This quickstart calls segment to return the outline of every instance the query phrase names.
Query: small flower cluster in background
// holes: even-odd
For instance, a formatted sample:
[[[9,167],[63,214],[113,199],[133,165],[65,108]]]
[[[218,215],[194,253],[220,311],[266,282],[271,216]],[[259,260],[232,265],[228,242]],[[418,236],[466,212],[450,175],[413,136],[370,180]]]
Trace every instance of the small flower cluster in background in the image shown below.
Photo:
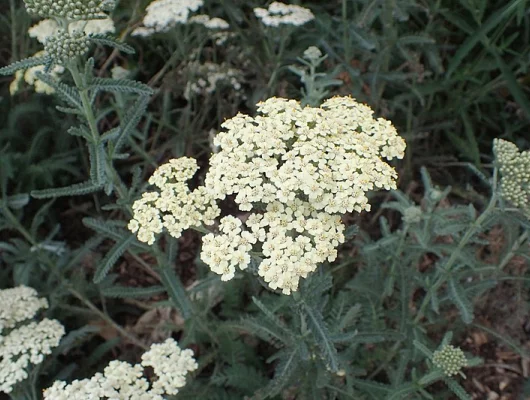
[[[130,399],[163,400],[163,395],[175,395],[186,383],[186,375],[199,367],[193,356],[193,351],[188,349],[182,350],[176,341],[170,338],[163,343],[153,344],[147,352],[142,355],[142,363],[133,365],[126,362],[114,360],[105,368],[103,373],[97,373],[90,379],[77,380],[69,384],[62,381],[57,381],[49,388],[44,391],[44,400],[99,399]],[[144,367],[152,367],[156,378],[152,383],[144,376]]]
[[[232,216],[221,219],[220,234],[209,233],[203,239],[202,260],[225,280],[233,279],[236,269],[246,269],[250,262],[250,252],[255,251],[265,257],[260,264],[258,272],[272,289],[281,289],[285,295],[297,290],[300,277],[304,278],[322,262],[335,260],[338,246],[344,242],[344,227],[340,216],[348,212],[371,210],[365,192],[376,189],[395,189],[396,171],[383,160],[403,157],[405,145],[390,122],[381,118],[373,119],[373,110],[349,97],[337,97],[326,101],[320,108],[302,107],[298,101],[274,98],[258,104],[258,114],[255,118],[240,114],[221,125],[227,130],[215,136],[214,143],[221,150],[212,155],[204,186],[200,188],[203,198],[191,197],[182,182],[191,178],[196,169],[187,168],[188,159],[174,160],[158,169],[149,182],[161,188],[162,193],[152,192],[144,194],[133,206],[135,214],[128,227],[138,234],[138,239],[151,244],[164,227],[173,237],[179,237],[184,228],[201,225],[205,214],[192,211],[209,205],[215,211],[215,200],[222,200],[233,195],[240,212],[254,212],[247,217],[245,230],[241,220]],[[220,212],[207,212],[207,221],[215,218]],[[169,184],[166,176],[172,176],[176,182]]]
[[[500,184],[503,197],[521,210],[524,214],[530,218],[530,151],[520,152],[516,145],[508,141],[501,139],[494,139],[494,150],[496,161],[499,165],[499,169],[502,176]]]
[[[272,2],[267,9],[261,8],[255,8],[254,13],[256,16],[264,25],[272,27],[277,27],[281,25],[289,25],[300,26],[309,22],[315,18],[314,14],[309,9],[296,5],[289,5],[279,2]]]
[[[207,62],[203,64],[195,63],[190,63],[188,68],[193,75],[187,82],[184,93],[185,99],[190,99],[193,94],[198,95],[211,95],[216,89],[222,85],[230,87],[232,92],[237,93],[242,89],[241,82],[243,78],[243,72],[237,69],[231,67],[225,64],[219,64]]]
[[[34,289],[24,286],[20,286],[15,288],[0,290],[0,392],[10,393],[16,385],[28,378],[28,371],[31,365],[35,366],[43,362],[44,358],[51,353],[53,348],[57,347],[65,332],[64,327],[58,321],[45,318],[38,322],[32,320],[40,310],[48,308],[48,300],[39,298],[37,293]]]

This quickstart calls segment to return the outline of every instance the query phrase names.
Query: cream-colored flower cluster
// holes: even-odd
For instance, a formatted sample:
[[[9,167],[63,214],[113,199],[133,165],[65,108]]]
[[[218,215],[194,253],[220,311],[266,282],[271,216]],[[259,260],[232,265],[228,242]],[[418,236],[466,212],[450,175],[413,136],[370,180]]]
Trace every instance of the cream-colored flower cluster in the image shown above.
[[[0,290],[0,302],[2,306],[0,310],[0,392],[10,393],[14,386],[28,378],[28,367],[39,364],[43,361],[45,356],[51,354],[53,348],[57,347],[65,332],[63,327],[57,320],[44,319],[39,322],[30,321],[40,309],[48,308],[48,302],[44,299],[38,299],[36,290],[23,286],[10,289]]]
[[[516,145],[508,141],[501,139],[494,139],[494,152],[502,177],[500,184],[503,197],[521,210],[530,218],[530,151],[526,151],[520,152]]]
[[[243,74],[240,70],[232,68],[225,64],[219,64],[208,62],[203,64],[191,63],[188,68],[193,72],[193,77],[188,81],[185,90],[184,97],[189,100],[192,94],[204,95],[211,94],[221,85],[226,85],[231,87],[233,91],[238,92],[242,87],[240,82],[242,79]]]
[[[84,32],[85,35],[98,34],[115,33],[114,21],[108,17],[107,18],[84,21],[76,21],[69,24],[69,32]],[[29,36],[36,39],[43,44],[51,37],[57,35],[61,30],[56,20],[50,19],[45,19],[31,27],[28,31]]]
[[[133,36],[149,36],[155,33],[168,31],[176,25],[186,23],[189,18],[189,14],[198,10],[203,4],[203,0],[155,0],[148,5],[146,9],[147,12],[143,20],[143,25],[135,29],[132,33]]]
[[[222,125],[226,130],[214,137],[214,144],[219,150],[210,157],[210,168],[206,175],[204,191],[213,207],[214,201],[232,196],[240,211],[249,212],[245,222],[231,215],[221,219],[218,234],[210,233],[203,237],[202,260],[225,281],[233,278],[238,267],[241,271],[249,267],[253,251],[262,259],[257,272],[272,289],[281,289],[285,295],[297,290],[300,278],[304,278],[326,260],[332,262],[337,256],[337,247],[344,242],[344,227],[340,216],[348,212],[370,210],[366,193],[371,190],[396,188],[397,173],[384,160],[404,157],[405,143],[388,120],[374,118],[372,109],[348,97],[337,97],[327,100],[320,108],[302,107],[298,101],[274,98],[258,104],[258,116],[254,117],[239,114]],[[150,218],[144,218],[141,224],[132,221],[132,229],[151,224],[149,231],[162,231],[162,222],[156,218],[159,206],[153,205]],[[181,231],[181,215],[170,220]],[[139,235],[140,240],[152,242],[153,236]],[[171,232],[171,224],[165,224],[166,229]],[[156,195],[151,202],[158,200]]]
[[[215,30],[220,29],[220,30],[229,28],[229,24],[223,19],[216,17],[212,18],[208,15],[204,14],[200,14],[192,17],[189,19],[189,23],[196,23],[202,25],[208,29]]]
[[[193,176],[199,167],[193,158],[185,158],[174,159],[158,168],[148,182],[157,187],[159,191],[148,192],[143,194],[141,198],[133,204],[133,218],[129,223],[128,228],[137,235],[138,239],[149,244],[153,244],[155,240],[155,235],[161,233],[165,227],[169,234],[176,238],[180,237],[183,230],[196,226],[207,225],[212,225],[221,212],[212,196],[202,186],[190,191],[187,183]]]
[[[193,357],[194,353],[189,349],[182,350],[178,345],[176,341],[172,339],[168,339],[163,343],[157,344],[153,344],[147,352],[142,355],[142,360],[141,364],[145,367],[152,367],[158,379],[153,384],[153,391],[174,395],[178,394],[178,389],[184,386],[186,382],[186,375],[198,368],[198,364]]]
[[[226,131],[218,134],[214,141],[222,150],[211,157],[209,170],[205,181],[207,189],[218,199],[223,199],[228,195],[236,194],[235,200],[241,210],[249,211],[257,204],[278,201],[284,203],[292,202],[296,198],[309,203],[314,209],[332,214],[366,210],[371,210],[365,192],[376,189],[394,189],[397,172],[382,159],[403,158],[405,143],[390,122],[381,118],[375,119],[370,108],[348,97],[337,97],[326,101],[320,108],[302,107],[298,101],[274,98],[258,104],[258,116],[254,118],[240,114],[222,124]]]
[[[62,381],[57,381],[49,388],[44,391],[44,400],[101,399],[146,400],[163,400],[165,394],[174,395],[186,384],[186,374],[197,369],[198,365],[194,359],[192,350],[182,350],[174,339],[168,339],[164,343],[152,345],[149,351],[143,354],[141,364],[132,365],[126,362],[112,360],[102,373],[96,373],[91,379],[77,380],[69,384]],[[157,379],[151,384],[144,376],[144,367],[153,367]]]
[[[336,260],[337,254],[337,246],[344,242],[344,227],[339,216],[317,211],[306,202],[296,199],[286,204],[275,202],[268,204],[265,213],[250,214],[245,222],[246,230],[240,219],[230,216],[223,218],[220,225],[220,235],[209,234],[204,237],[201,258],[216,273],[220,274],[222,280],[229,280],[233,278],[237,267],[242,270],[247,268],[250,262],[250,253],[256,243],[259,243],[261,252],[264,258],[258,268],[258,273],[272,289],[281,289],[284,294],[289,294],[298,289],[300,278],[305,278],[316,269],[319,263]]]
[[[267,9],[261,8],[255,8],[254,13],[261,21],[265,26],[277,27],[281,25],[287,25],[300,26],[309,22],[315,18],[314,14],[309,9],[296,5],[289,5],[279,2],[273,2]]]

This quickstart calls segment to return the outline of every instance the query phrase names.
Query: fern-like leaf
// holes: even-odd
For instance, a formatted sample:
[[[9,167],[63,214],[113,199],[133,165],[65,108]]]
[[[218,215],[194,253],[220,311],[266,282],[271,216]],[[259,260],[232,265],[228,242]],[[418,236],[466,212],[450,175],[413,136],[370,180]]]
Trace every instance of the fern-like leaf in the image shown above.
[[[168,266],[165,266],[161,269],[160,274],[161,280],[169,295],[174,305],[181,313],[183,318],[185,319],[189,318],[192,314],[193,308],[185,289],[180,279],[176,274],[174,270]]]
[[[108,35],[98,34],[93,34],[89,36],[89,40],[96,44],[108,46],[119,50],[127,54],[134,54],[135,52],[134,48],[122,42],[117,41],[114,37]]]
[[[308,325],[316,341],[322,352],[323,356],[332,372],[336,372],[338,369],[338,364],[337,351],[331,337],[328,329],[320,312],[316,309],[305,304],[304,305],[304,311],[308,318]]]
[[[260,301],[254,296],[252,299],[254,303],[264,314],[270,322],[272,322],[282,333],[286,338],[294,337],[294,333],[291,331],[289,329],[281,320]]]
[[[473,306],[467,297],[464,290],[454,277],[450,277],[448,284],[450,297],[451,301],[455,304],[460,312],[462,319],[466,324],[470,324],[474,320],[473,310]]]
[[[137,298],[150,297],[164,292],[165,291],[164,287],[160,286],[142,287],[129,287],[117,285],[109,287],[103,289],[102,293],[105,297],[116,298]]]
[[[150,100],[150,96],[141,96],[127,111],[121,120],[121,124],[119,128],[120,132],[115,142],[113,153],[113,157],[114,159],[118,158],[118,153],[121,149],[124,144],[126,139],[131,135],[143,116],[147,108],[147,106]]]
[[[129,235],[122,238],[116,243],[106,255],[97,269],[94,276],[93,280],[96,284],[101,282],[107,275],[110,270],[121,256],[127,249],[131,242],[135,239],[135,235]]]
[[[98,78],[97,78],[94,78],[91,85],[90,84],[89,89],[94,90],[111,92],[118,93],[134,93],[146,96],[149,96],[153,94],[153,90],[148,86],[142,83],[135,81],[127,79]]]
[[[32,57],[17,61],[11,64],[0,69],[0,75],[11,75],[17,71],[20,70],[28,69],[32,67],[48,64],[50,60],[48,56],[43,57]]]
[[[93,230],[115,241],[119,240],[128,232],[121,228],[121,224],[116,221],[111,220],[105,221],[89,217],[86,217],[82,219],[83,224]]]
[[[96,192],[102,189],[103,185],[96,185],[92,182],[82,182],[84,183],[75,184],[70,186],[59,188],[48,189],[40,190],[35,190],[30,193],[32,197],[41,199],[48,198],[60,197],[65,196],[74,196],[83,195]]]
[[[461,400],[470,400],[473,398],[472,397],[468,395],[463,387],[455,380],[451,378],[445,378],[444,381],[451,391]]]
[[[77,91],[72,87],[68,85],[61,82],[55,81],[50,75],[40,72],[36,73],[37,78],[53,88],[58,96],[65,102],[70,105],[79,109],[82,109],[82,103],[79,95]]]

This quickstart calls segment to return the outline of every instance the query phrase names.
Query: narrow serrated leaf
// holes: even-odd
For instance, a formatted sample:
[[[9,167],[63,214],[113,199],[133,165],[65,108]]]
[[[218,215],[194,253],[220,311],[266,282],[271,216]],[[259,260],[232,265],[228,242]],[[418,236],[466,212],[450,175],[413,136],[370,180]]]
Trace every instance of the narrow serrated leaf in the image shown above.
[[[149,96],[153,94],[153,90],[149,86],[139,82],[127,79],[98,78],[94,78],[88,89],[95,90],[106,91],[110,92],[119,93],[136,93],[145,96]]]
[[[160,271],[161,280],[168,293],[168,294],[172,301],[174,306],[180,311],[184,319],[188,319],[192,314],[193,308],[185,289],[180,279],[172,268],[168,266],[164,266]]]
[[[92,182],[85,182],[65,187],[41,190],[35,190],[30,193],[32,197],[41,199],[48,198],[67,196],[83,195],[91,193],[96,192],[102,189],[103,185],[96,185]]]
[[[308,325],[315,338],[316,341],[321,350],[331,372],[336,372],[339,366],[338,361],[337,351],[331,337],[328,329],[319,311],[314,308],[304,304],[304,310],[308,318]]]
[[[0,68],[0,75],[10,75],[19,70],[26,69],[33,67],[47,64],[49,61],[49,57],[45,56],[46,57],[32,57],[17,61],[7,66]]]
[[[114,37],[107,35],[97,34],[93,34],[88,37],[88,39],[96,44],[108,46],[119,50],[127,54],[134,54],[135,52],[134,48],[122,42],[118,42]]]
[[[135,298],[150,297],[164,292],[165,290],[163,286],[139,287],[129,287],[117,285],[115,286],[109,287],[102,289],[102,293],[105,297],[118,298]]]
[[[470,324],[474,318],[473,311],[473,307],[471,303],[466,296],[465,292],[461,286],[454,277],[451,277],[448,282],[449,292],[451,301],[455,304],[460,312],[462,319],[466,324]]]
[[[99,283],[106,277],[110,270],[121,256],[127,249],[131,242],[136,238],[133,234],[128,236],[124,237],[113,246],[105,256],[96,270],[94,275],[93,282],[97,284]]]

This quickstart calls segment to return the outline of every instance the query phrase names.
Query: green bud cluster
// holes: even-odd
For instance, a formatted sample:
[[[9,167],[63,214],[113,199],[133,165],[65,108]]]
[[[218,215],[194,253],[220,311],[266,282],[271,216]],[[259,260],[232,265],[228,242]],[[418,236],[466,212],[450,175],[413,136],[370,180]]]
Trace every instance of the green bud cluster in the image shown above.
[[[36,15],[44,18],[55,17],[59,17],[71,20],[85,20],[96,19],[105,17],[105,12],[109,12],[115,7],[115,0],[24,0],[28,13]]]
[[[64,64],[70,60],[74,59],[78,56],[82,56],[88,52],[90,43],[89,39],[81,32],[75,32],[71,34],[64,31],[62,31],[57,34],[49,38],[45,44],[45,51],[56,64]]]
[[[404,210],[403,217],[402,216],[403,222],[404,222],[408,224],[418,223],[421,221],[422,213],[423,213],[420,207],[415,206],[411,206]]]
[[[467,366],[467,360],[465,356],[463,351],[459,348],[455,347],[451,345],[444,345],[441,349],[434,352],[433,357],[433,364],[444,372],[445,375],[450,376],[457,375],[463,367]]]
[[[508,141],[500,139],[495,139],[493,146],[497,164],[498,164],[502,178],[500,184],[503,197],[525,213],[530,218],[530,151],[520,152],[516,145]]]

